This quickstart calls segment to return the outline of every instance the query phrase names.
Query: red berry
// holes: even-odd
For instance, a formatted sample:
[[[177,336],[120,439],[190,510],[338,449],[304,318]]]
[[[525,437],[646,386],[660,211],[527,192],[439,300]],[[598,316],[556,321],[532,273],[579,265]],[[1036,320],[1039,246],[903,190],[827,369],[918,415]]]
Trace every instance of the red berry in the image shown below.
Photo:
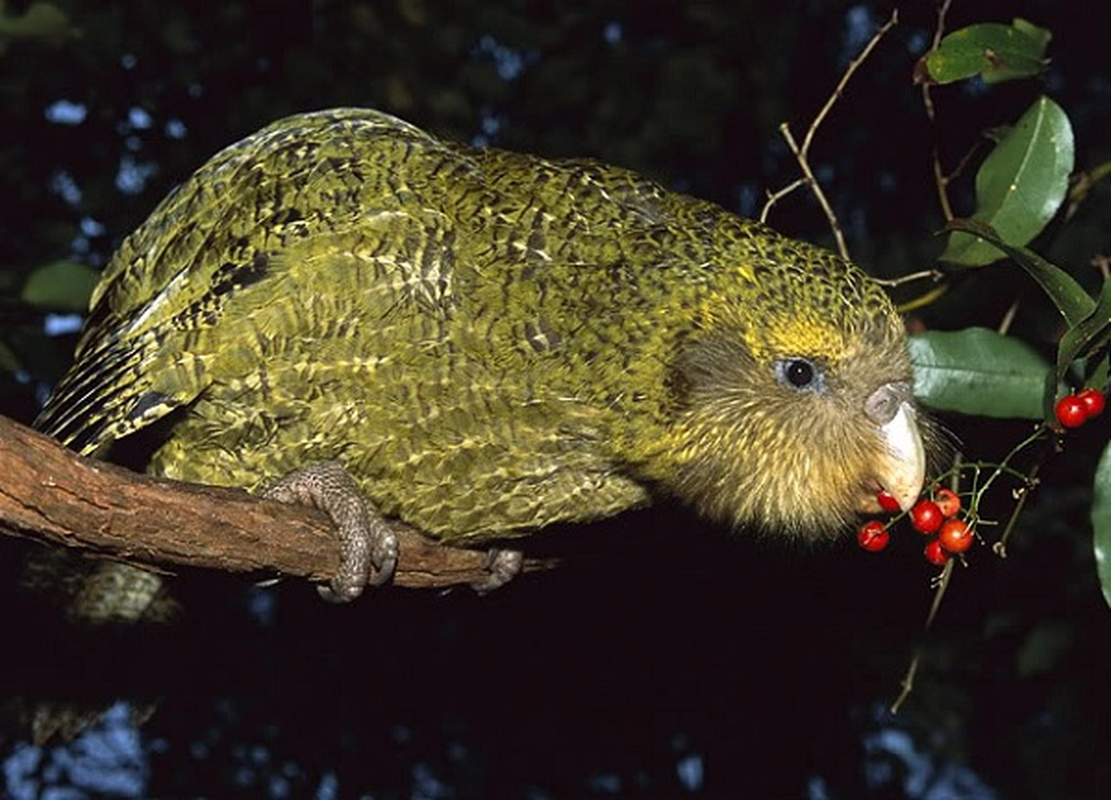
[[[961,510],[961,499],[956,493],[947,488],[941,488],[936,491],[934,495],[934,501],[938,506],[944,518],[949,518],[954,517]]]
[[[912,509],[910,513],[912,526],[922,534],[929,534],[938,530],[942,524],[943,518],[941,510],[935,502],[928,500],[920,500]]]
[[[880,521],[876,520],[870,520],[862,525],[858,532],[858,543],[861,548],[869,552],[879,552],[886,548],[890,538],[888,532]]]
[[[1095,417],[1102,413],[1105,407],[1105,396],[1100,390],[1093,388],[1086,388],[1077,394],[1077,398],[1084,404],[1088,418]]]
[[[892,494],[885,490],[880,490],[876,496],[877,501],[882,510],[889,513],[899,512],[900,508],[899,502]]]
[[[964,520],[956,519],[948,519],[942,526],[938,535],[940,546],[950,553],[961,553],[969,549],[973,540],[972,530]]]
[[[933,539],[925,546],[924,553],[926,558],[929,562],[938,566],[944,565],[949,559],[950,555],[941,545],[939,539]]]
[[[1076,428],[1083,424],[1089,416],[1088,405],[1077,395],[1067,395],[1056,402],[1055,413],[1057,419],[1064,428]]]

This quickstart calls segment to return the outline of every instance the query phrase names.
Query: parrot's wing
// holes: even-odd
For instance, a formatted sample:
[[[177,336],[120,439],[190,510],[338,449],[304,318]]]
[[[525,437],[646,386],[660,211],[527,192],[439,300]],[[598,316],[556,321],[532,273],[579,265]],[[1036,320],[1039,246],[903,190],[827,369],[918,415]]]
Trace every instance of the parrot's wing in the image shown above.
[[[87,455],[193,402],[212,380],[209,367],[220,354],[208,333],[221,319],[228,304],[252,295],[255,304],[283,296],[275,277],[286,272],[278,266],[282,252],[325,226],[332,230],[357,223],[358,204],[313,195],[322,169],[330,170],[331,188],[348,182],[366,187],[359,169],[361,160],[389,150],[386,158],[407,147],[438,146],[426,133],[388,115],[360,109],[342,109],[301,116],[296,126],[274,125],[221,152],[166,198],[139,229],[123,243],[94,292],[90,312],[74,365],[57,387],[35,423],[39,429]],[[320,216],[344,208],[353,219]],[[247,291],[260,283],[268,286],[265,293]],[[301,215],[311,209],[321,212],[311,219]],[[316,155],[305,155],[311,145]]]
[[[36,427],[83,454],[92,454],[104,445],[133,433],[196,398],[206,385],[203,357],[181,350],[175,351],[169,340],[188,334],[189,329],[200,321],[190,313],[191,303],[183,306],[175,295],[180,282],[174,281],[144,306],[133,320],[116,319],[110,327],[98,327],[83,344],[77,360],[60,382],[36,422]],[[218,307],[220,296],[218,283],[197,301],[215,311]]]
[[[265,264],[245,248],[235,258],[228,252],[226,228],[241,229],[245,205],[254,202],[248,191],[214,193],[196,176],[165,199],[143,226],[123,243],[93,294],[90,311],[74,365],[61,380],[36,421],[36,427],[86,455],[153,422],[194,399],[204,388],[203,370],[187,351],[175,355],[178,376],[158,390],[153,386],[160,375],[153,363],[170,350],[170,338],[213,323],[233,292],[266,276]],[[245,171],[251,162],[244,158],[236,169]],[[225,176],[234,186],[237,176]]]

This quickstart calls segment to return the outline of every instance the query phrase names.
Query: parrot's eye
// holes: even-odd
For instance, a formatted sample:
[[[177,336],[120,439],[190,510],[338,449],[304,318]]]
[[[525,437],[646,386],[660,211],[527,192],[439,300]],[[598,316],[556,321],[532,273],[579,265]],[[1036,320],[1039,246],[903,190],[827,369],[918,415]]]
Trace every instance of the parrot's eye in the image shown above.
[[[785,377],[790,384],[798,388],[803,388],[810,385],[814,378],[814,368],[808,361],[798,359],[787,362],[785,370]]]
[[[777,361],[775,365],[778,382],[782,384],[803,391],[816,391],[821,389],[823,384],[823,377],[819,368],[810,360],[803,358],[791,358]]]

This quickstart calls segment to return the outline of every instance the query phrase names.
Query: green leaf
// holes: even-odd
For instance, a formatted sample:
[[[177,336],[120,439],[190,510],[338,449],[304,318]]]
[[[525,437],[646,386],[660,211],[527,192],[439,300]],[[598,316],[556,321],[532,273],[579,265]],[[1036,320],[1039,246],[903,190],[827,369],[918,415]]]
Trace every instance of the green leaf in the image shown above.
[[[915,373],[915,395],[926,405],[935,409],[989,417],[1039,419],[1044,417],[1045,380],[1051,368],[1047,360],[1021,340],[1008,337],[989,329],[973,327],[953,332],[930,331],[910,337],[910,351]]]
[[[93,288],[101,277],[97,271],[85,265],[75,262],[62,260],[49,263],[35,269],[29,276],[23,288],[22,298],[25,302],[39,307],[64,311],[85,311]]]
[[[1051,36],[1050,32],[1021,19],[1015,19],[1012,25],[989,23],[973,25],[953,32],[944,37],[937,48],[923,56],[916,68],[916,82],[944,84],[980,75],[987,84],[1036,76],[1044,70],[1047,63],[1045,51]]]
[[[1017,30],[1027,35],[1040,49],[1043,56],[1052,38],[1052,33],[1047,29],[1041,28],[1022,18],[1017,17],[1012,20],[1012,26]]]
[[[1070,327],[1077,325],[1092,313],[1096,305],[1090,295],[1066,272],[1027,248],[1014,245],[1004,240],[990,225],[974,220],[953,219],[946,226],[948,230],[966,232],[989,242],[1011,258],[1028,272],[1039,284],[1059,310]]]
[[[1056,214],[1067,194],[1069,176],[1074,166],[1074,143],[1071,125],[1065,112],[1051,99],[1042,95],[1030,107],[987,157],[977,173],[976,186],[977,208],[972,218],[990,225],[1010,244],[1021,246],[1032,240]],[[940,260],[970,266],[981,266],[1003,258],[998,249],[958,231],[953,234]]]
[[[1091,509],[1091,520],[1093,531],[1093,546],[1098,575],[1106,604],[1111,605],[1111,444],[1104,449],[1096,471],[1094,487],[1094,497]]]
[[[1069,328],[1062,337],[1059,344],[1057,362],[1058,377],[1062,378],[1070,363],[1078,358],[1085,358],[1106,347],[1111,340],[1111,279],[1105,279],[1099,300],[1092,312]]]
[[[1086,365],[1086,372],[1087,376],[1085,385],[1100,388],[1106,387],[1111,379],[1111,359],[1105,354],[1093,363],[1090,360]]]

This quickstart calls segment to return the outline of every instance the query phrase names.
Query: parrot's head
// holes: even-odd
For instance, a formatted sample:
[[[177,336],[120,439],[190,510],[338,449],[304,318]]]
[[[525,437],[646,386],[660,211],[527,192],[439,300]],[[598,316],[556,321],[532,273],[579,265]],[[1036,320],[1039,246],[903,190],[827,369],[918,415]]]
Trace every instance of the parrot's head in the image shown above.
[[[674,411],[668,441],[667,466],[655,475],[669,490],[710,517],[738,527],[791,533],[811,539],[837,535],[860,513],[878,512],[877,491],[886,488],[905,510],[915,503],[925,479],[926,454],[912,393],[912,372],[903,325],[886,293],[855,266],[829,252],[764,231],[757,257],[719,271],[677,346],[668,387]]]

